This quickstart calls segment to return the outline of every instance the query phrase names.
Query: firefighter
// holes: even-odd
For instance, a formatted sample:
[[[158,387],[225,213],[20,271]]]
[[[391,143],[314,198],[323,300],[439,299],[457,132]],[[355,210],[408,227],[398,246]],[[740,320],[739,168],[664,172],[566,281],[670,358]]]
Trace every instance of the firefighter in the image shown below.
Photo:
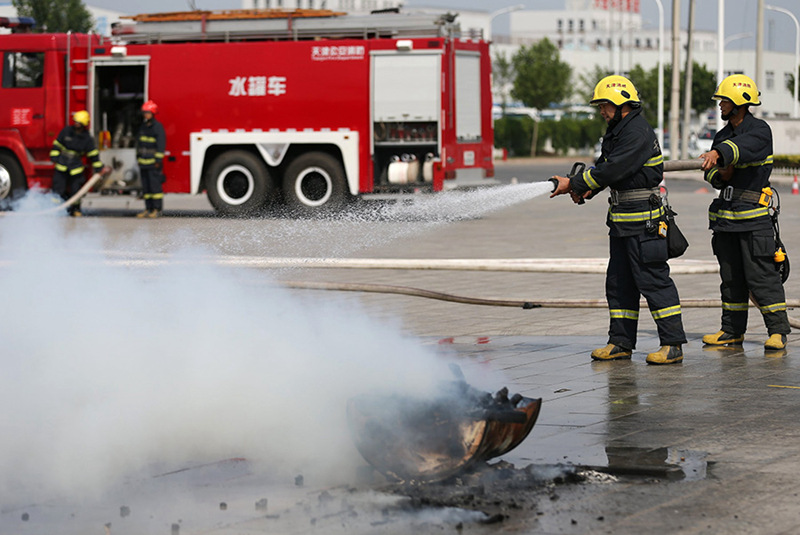
[[[773,161],[772,133],[768,124],[750,113],[750,106],[760,106],[760,94],[753,80],[745,75],[730,75],[721,82],[711,99],[718,100],[722,118],[728,124],[715,135],[711,150],[700,156],[706,180],[716,189],[721,190],[719,197],[713,200],[709,209],[709,227],[712,231],[712,248],[720,267],[722,308],[720,332],[702,337],[705,344],[715,346],[743,343],[747,323],[749,294],[760,308],[769,336],[765,343],[765,350],[780,350],[785,348],[790,328],[786,308],[784,288],[775,264],[776,243],[772,219],[768,210],[772,193],[769,180]]]
[[[166,140],[164,129],[160,122],[154,118],[159,109],[154,101],[148,100],[142,106],[143,121],[139,129],[137,140],[137,162],[139,167],[144,200],[145,200],[145,210],[137,214],[137,218],[157,218],[161,216],[163,208],[163,199],[164,195],[162,186],[165,179],[162,169]]]
[[[559,176],[553,177],[558,183],[551,197],[569,193],[576,204],[581,204],[608,186],[610,193],[607,223],[610,239],[610,254],[605,283],[610,316],[609,340],[605,347],[596,349],[591,353],[592,359],[601,361],[630,359],[636,344],[640,294],[645,297],[659,334],[661,349],[646,356],[647,364],[673,364],[683,361],[682,344],[686,343],[678,292],[669,274],[667,242],[665,235],[666,211],[661,199],[659,187],[663,173],[663,157],[655,133],[642,115],[641,103],[633,83],[625,77],[613,75],[603,78],[596,86],[590,104],[598,106],[600,114],[608,124],[602,143],[601,154],[593,167],[571,178]]]
[[[94,172],[102,172],[104,166],[99,159],[99,153],[96,147],[94,140],[88,130],[90,116],[87,111],[81,110],[73,114],[73,124],[65,126],[54,141],[50,154],[50,159],[55,163],[55,170],[52,183],[52,191],[66,200],[76,193],[85,181],[83,156],[88,157]],[[81,217],[80,198],[67,208],[67,212],[74,217]]]

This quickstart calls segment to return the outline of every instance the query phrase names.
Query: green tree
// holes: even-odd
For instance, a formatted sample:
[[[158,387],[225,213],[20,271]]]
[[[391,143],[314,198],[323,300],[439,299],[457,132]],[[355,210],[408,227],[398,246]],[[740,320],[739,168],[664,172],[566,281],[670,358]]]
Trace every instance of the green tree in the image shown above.
[[[567,63],[561,60],[558,49],[546,38],[530,46],[522,46],[514,56],[512,62],[516,75],[511,93],[512,97],[522,102],[527,106],[539,109],[547,108],[551,103],[567,101],[571,96],[570,80],[573,68]]]
[[[786,83],[786,87],[789,92],[793,95],[794,93],[794,85],[795,75],[790,74],[787,78]],[[798,68],[798,72],[797,75],[800,75],[800,68]],[[798,95],[798,99],[800,102],[800,92]]]
[[[555,102],[563,102],[569,100],[572,93],[570,83],[572,69],[569,64],[561,60],[557,47],[546,38],[530,46],[522,46],[512,58],[512,62],[516,75],[511,93],[512,97],[520,101],[527,106],[541,110],[548,107]],[[538,138],[538,121],[534,121],[531,145],[531,152],[534,156]]]
[[[588,104],[591,100],[594,94],[594,88],[601,79],[614,73],[612,73],[604,67],[596,65],[593,70],[587,73],[580,74],[578,77],[578,88],[577,90],[581,98],[581,101]]]
[[[27,16],[35,19],[36,25],[34,31],[41,32],[51,32],[58,33],[70,31],[83,33],[90,32],[94,25],[91,15],[81,0],[12,0],[12,4],[20,16]]]
[[[645,117],[651,125],[657,125],[658,89],[658,79],[657,66],[646,71],[638,64],[629,72],[629,77],[636,87],[642,102],[642,106]],[[716,88],[716,74],[710,71],[705,67],[694,62],[693,67],[691,108],[698,117],[714,106],[711,98]],[[666,122],[670,112],[670,93],[669,82],[671,78],[671,65],[667,63],[664,67],[664,116]],[[685,86],[685,77],[682,71],[680,78],[680,102],[682,105]]]
[[[493,77],[493,81],[495,92],[501,95],[502,116],[505,117],[509,90],[509,86],[513,84],[515,76],[515,71],[511,61],[504,52],[499,52],[495,55],[492,67]]]

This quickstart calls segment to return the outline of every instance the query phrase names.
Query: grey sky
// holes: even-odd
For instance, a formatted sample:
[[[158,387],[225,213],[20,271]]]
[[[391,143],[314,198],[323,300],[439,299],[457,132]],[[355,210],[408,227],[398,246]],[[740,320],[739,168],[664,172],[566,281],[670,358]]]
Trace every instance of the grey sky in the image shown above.
[[[491,11],[510,5],[525,4],[528,9],[563,9],[564,0],[511,0],[496,2],[481,0],[406,0],[406,6],[432,6],[452,9],[459,8]],[[731,36],[746,33],[755,34],[757,0],[725,0],[725,36]],[[795,28],[790,16],[767,10],[765,18],[766,34],[765,49],[793,52],[795,44]],[[188,10],[188,0],[139,0],[135,2],[128,0],[84,0],[85,4],[131,13],[139,13]],[[696,0],[696,28],[702,30],[717,30],[717,0]],[[199,9],[236,9],[241,7],[241,0],[194,0]],[[655,28],[658,24],[658,13],[655,0],[640,0],[642,14],[646,24]],[[800,0],[766,0],[769,4],[787,9],[800,19]],[[507,33],[508,21],[512,14],[498,15],[493,31],[497,33]],[[751,37],[730,42],[729,48],[755,48],[755,38]],[[671,28],[672,0],[663,0],[665,14],[665,28]],[[682,0],[682,26],[686,26],[688,19],[688,0]]]

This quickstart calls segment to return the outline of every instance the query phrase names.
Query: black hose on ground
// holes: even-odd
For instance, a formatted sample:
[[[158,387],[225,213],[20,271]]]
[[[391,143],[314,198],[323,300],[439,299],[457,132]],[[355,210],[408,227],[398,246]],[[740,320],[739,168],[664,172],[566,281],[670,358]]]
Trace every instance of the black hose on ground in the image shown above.
[[[402,295],[425,298],[464,304],[532,309],[537,308],[607,308],[607,301],[603,299],[555,299],[521,300],[492,299],[463,296],[411,287],[379,284],[315,282],[305,281],[282,281],[281,284],[288,288],[336,291],[348,291]],[[721,301],[716,299],[686,299],[681,301],[681,306],[687,308],[721,308]],[[789,317],[790,326],[800,329],[800,320]],[[787,307],[800,307],[800,300],[787,300]],[[645,300],[639,305],[643,308],[648,307]]]

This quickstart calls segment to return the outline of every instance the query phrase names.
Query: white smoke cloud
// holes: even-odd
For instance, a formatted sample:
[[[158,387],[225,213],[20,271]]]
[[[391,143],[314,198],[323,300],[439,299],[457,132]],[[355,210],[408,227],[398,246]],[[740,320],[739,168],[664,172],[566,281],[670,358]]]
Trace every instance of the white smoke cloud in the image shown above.
[[[450,374],[443,359],[399,331],[398,326],[374,321],[352,301],[336,300],[329,294],[298,295],[269,284],[258,287],[241,285],[233,271],[185,262],[144,270],[106,266],[101,252],[104,233],[96,222],[58,217],[8,216],[0,220],[0,337],[2,341],[0,401],[5,408],[0,429],[0,497],[53,492],[100,494],[129,474],[155,464],[208,462],[241,456],[274,470],[341,477],[362,462],[350,440],[345,419],[345,402],[353,394],[374,389],[430,390]],[[175,254],[186,261],[200,251],[186,250]]]

